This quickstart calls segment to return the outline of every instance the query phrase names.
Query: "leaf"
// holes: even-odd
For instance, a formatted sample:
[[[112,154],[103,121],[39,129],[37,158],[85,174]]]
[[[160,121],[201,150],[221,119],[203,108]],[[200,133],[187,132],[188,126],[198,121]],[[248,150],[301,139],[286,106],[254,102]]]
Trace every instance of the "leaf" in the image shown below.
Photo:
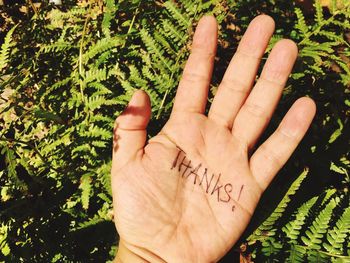
[[[343,255],[344,253],[343,249],[343,245],[347,238],[350,233],[350,206],[344,210],[344,211],[342,215],[336,223],[334,227],[328,231],[327,238],[328,243],[324,243],[323,247],[330,253],[332,254]]]
[[[295,214],[295,219],[288,222],[282,229],[285,233],[287,237],[291,240],[292,243],[296,243],[297,239],[299,238],[300,232],[305,222],[310,210],[317,200],[316,196],[305,203],[300,207],[298,209]]]
[[[83,208],[86,210],[89,208],[89,202],[92,188],[91,181],[92,183],[91,175],[89,174],[84,174],[81,178],[79,189],[81,189],[81,200]]]
[[[37,109],[34,111],[34,115],[37,119],[41,119],[45,121],[53,121],[57,123],[63,124],[65,122],[59,116],[52,112],[46,111],[42,109]]]
[[[275,228],[275,224],[277,220],[281,217],[291,199],[289,198],[293,195],[294,195],[299,188],[302,182],[305,178],[308,173],[308,169],[305,169],[299,176],[292,184],[285,195],[276,208],[268,218],[258,227],[248,239],[251,242],[255,240],[256,239],[258,240],[263,239],[263,240],[267,237],[269,237],[274,236],[276,231]]]
[[[4,246],[2,246],[1,251],[4,256],[8,256],[10,254],[11,250],[7,243],[6,242]]]
[[[337,122],[339,126],[339,128],[334,131],[330,138],[328,142],[331,143],[332,143],[342,134],[343,126],[342,122],[339,118],[337,121]]]
[[[9,57],[11,48],[15,44],[13,40],[12,36],[17,26],[17,25],[13,27],[7,32],[7,33],[5,37],[4,42],[1,47],[0,50],[0,72],[6,67],[9,61]]]
[[[332,213],[339,201],[339,199],[335,198],[333,198],[319,214],[315,219],[310,227],[306,230],[305,235],[301,237],[302,242],[310,249],[320,250],[321,249],[322,239],[324,235],[327,231],[332,215]]]

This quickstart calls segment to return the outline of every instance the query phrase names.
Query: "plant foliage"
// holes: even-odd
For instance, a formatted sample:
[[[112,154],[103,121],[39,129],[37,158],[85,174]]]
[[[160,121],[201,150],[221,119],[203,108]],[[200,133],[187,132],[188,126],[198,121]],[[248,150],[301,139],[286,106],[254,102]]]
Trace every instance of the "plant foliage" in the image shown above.
[[[135,89],[143,89],[150,95],[153,115],[149,129],[150,136],[156,134],[169,115],[178,82],[185,62],[190,51],[193,30],[201,15],[210,13],[216,16],[220,29],[217,63],[211,86],[210,101],[244,30],[252,18],[259,13],[268,13],[276,19],[277,29],[267,51],[266,56],[276,41],[284,37],[293,38],[299,45],[300,55],[276,115],[263,138],[274,129],[292,101],[305,94],[316,99],[319,110],[311,131],[278,178],[290,178],[290,190],[285,189],[286,183],[277,180],[273,186],[281,196],[287,192],[271,214],[257,213],[253,220],[263,222],[249,233],[248,250],[241,255],[255,258],[260,262],[278,260],[289,262],[347,262],[349,256],[350,216],[348,191],[349,187],[348,134],[350,72],[349,67],[350,56],[349,37],[350,5],[348,1],[333,1],[325,8],[316,0],[312,16],[292,1],[272,0],[266,1],[248,0],[226,1],[220,0],[192,1],[90,0],[78,1],[66,0],[62,6],[55,6],[46,2],[1,5],[1,18],[6,19],[4,39],[0,39],[0,224],[0,259],[9,262],[102,262],[113,258],[117,243],[113,219],[110,177],[113,123],[115,118],[124,108]],[[269,200],[279,200],[268,191],[262,211],[271,211]]]

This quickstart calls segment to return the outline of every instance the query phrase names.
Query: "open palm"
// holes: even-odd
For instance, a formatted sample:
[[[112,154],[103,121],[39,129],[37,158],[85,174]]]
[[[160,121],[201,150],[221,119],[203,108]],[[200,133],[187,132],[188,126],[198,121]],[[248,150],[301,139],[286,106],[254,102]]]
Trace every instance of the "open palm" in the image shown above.
[[[252,90],[259,64],[274,29],[274,22],[269,16],[259,16],[252,21],[228,67],[207,116],[204,114],[216,50],[217,34],[217,26],[215,18],[207,16],[200,19],[193,41],[191,54],[187,62],[177,92],[171,116],[161,132],[146,143],[146,128],[150,115],[150,104],[148,96],[142,91],[135,92],[127,108],[116,122],[113,156],[112,181],[116,225],[120,238],[120,248],[119,257],[120,261],[181,262],[214,262],[220,259],[234,244],[247,226],[262,193],[275,175],[287,160],[304,135],[315,113],[315,106],[312,100],[302,97],[291,107],[278,128],[253,154],[249,154],[266,126],[277,104],[294,62],[297,55],[297,49],[294,43],[288,40],[280,40],[273,49],[256,84]]]

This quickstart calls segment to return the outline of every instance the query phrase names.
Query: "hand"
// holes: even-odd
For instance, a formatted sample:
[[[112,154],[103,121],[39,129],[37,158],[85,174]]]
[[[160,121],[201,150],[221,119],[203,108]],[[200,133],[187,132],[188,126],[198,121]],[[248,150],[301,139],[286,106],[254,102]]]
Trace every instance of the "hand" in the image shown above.
[[[191,53],[185,67],[178,89],[170,118],[159,134],[146,143],[146,127],[151,114],[149,97],[142,91],[135,92],[127,108],[116,120],[112,170],[112,183],[116,226],[120,237],[119,249],[117,259],[123,262],[215,262],[225,255],[238,239],[246,227],[263,192],[276,174],[288,159],[306,132],[315,113],[315,104],[310,98],[301,98],[294,103],[274,133],[250,156],[248,154],[267,125],[278,102],[297,55],[297,46],[291,40],[281,40],[274,47],[255,86],[251,89],[257,73],[258,67],[274,29],[274,22],[270,17],[262,15],[252,21],[242,39],[237,50],[228,67],[207,116],[204,115],[217,41],[217,24],[214,17],[206,16],[200,20],[194,36]]]

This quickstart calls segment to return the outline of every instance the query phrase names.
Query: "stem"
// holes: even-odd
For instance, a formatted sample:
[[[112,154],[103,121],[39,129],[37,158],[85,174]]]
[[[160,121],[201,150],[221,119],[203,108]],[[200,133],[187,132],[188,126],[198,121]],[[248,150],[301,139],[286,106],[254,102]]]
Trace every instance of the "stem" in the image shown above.
[[[130,33],[135,21],[136,17],[138,13],[139,7],[138,5],[138,8],[137,8],[133,17],[130,25],[128,29],[127,34],[129,34]]]
[[[30,4],[36,16],[37,14],[38,16],[38,11],[34,4],[33,4],[32,0],[29,0],[29,4]]]
[[[91,4],[90,4],[87,16],[86,17],[82,33],[82,37],[80,42],[79,55],[79,68],[80,86],[80,90],[82,97],[83,102],[84,100],[84,93],[83,80],[80,78],[83,78],[84,70],[82,61],[83,55],[84,39],[86,34],[87,26],[90,16],[91,8]]]
[[[350,257],[348,256],[341,255],[335,254],[330,253],[325,251],[319,250],[316,251],[319,253],[324,254],[331,257],[342,258],[349,259]],[[307,246],[298,245],[294,245],[297,247],[304,248],[307,250],[313,250],[311,249]]]

